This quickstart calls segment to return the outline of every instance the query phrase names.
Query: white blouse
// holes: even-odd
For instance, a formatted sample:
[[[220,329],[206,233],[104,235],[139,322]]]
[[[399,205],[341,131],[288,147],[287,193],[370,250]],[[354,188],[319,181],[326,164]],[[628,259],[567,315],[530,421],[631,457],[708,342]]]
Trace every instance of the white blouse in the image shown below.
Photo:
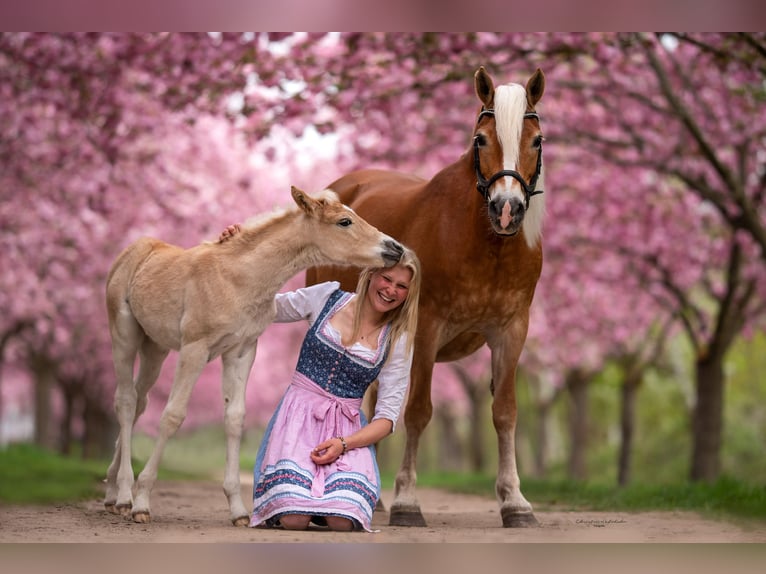
[[[390,351],[389,356],[378,376],[379,387],[373,420],[384,418],[390,420],[395,428],[409,383],[412,353],[407,353],[405,337],[402,337]],[[284,323],[306,320],[312,326],[331,294],[341,286],[338,281],[330,281],[284,293],[277,294],[275,298],[276,312],[275,322]],[[371,359],[378,352],[356,342],[347,350],[358,356]],[[341,344],[341,335],[327,320],[326,334],[332,338],[336,344]]]

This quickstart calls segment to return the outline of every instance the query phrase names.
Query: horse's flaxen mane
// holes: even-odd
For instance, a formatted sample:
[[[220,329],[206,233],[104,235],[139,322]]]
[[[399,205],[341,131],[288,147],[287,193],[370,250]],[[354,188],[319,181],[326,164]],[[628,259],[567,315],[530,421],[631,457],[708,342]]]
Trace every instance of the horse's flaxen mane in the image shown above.
[[[514,169],[519,160],[520,143],[527,103],[526,89],[518,84],[505,84],[497,87],[494,97],[496,127],[498,139],[503,149],[505,169]],[[545,193],[533,197],[524,219],[523,226],[526,242],[530,248],[536,246],[540,239],[542,234],[543,219],[545,211]],[[537,181],[536,189],[544,189],[544,167]]]

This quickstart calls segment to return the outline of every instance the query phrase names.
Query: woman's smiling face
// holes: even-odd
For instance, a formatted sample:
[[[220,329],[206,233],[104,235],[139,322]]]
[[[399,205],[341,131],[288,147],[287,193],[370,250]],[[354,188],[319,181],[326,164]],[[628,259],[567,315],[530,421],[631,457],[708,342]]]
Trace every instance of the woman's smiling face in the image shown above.
[[[398,265],[390,268],[381,269],[371,274],[367,296],[370,303],[375,310],[381,313],[385,313],[394,309],[401,305],[406,299],[409,291],[409,287],[412,276],[412,271],[405,267]]]

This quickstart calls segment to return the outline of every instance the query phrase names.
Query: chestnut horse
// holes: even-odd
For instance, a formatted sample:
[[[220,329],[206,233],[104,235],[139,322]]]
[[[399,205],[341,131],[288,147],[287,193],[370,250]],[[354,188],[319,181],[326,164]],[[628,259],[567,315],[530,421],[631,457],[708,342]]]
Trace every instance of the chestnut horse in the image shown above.
[[[482,66],[475,74],[475,90],[482,107],[476,116],[471,147],[455,162],[440,171],[430,181],[394,172],[371,170],[352,172],[328,186],[367,220],[414,250],[422,262],[422,288],[408,402],[405,409],[406,447],[396,481],[389,522],[393,525],[426,526],[415,494],[417,449],[421,435],[432,416],[431,381],[434,363],[452,361],[471,354],[486,343],[491,350],[493,423],[497,433],[499,460],[496,488],[504,527],[537,525],[532,508],[521,492],[515,453],[515,432],[517,416],[516,369],[527,336],[530,307],[542,266],[541,230],[544,210],[542,191],[542,133],[535,107],[544,93],[544,74],[538,69],[524,86],[512,83],[495,87],[492,79]],[[328,267],[308,270],[307,283],[338,279],[345,288],[353,288],[357,279],[355,273]]]
[[[106,286],[106,301],[116,375],[115,408],[120,427],[114,457],[107,471],[105,508],[128,517],[141,524],[151,520],[150,497],[165,444],[183,422],[192,390],[205,364],[221,355],[223,366],[224,421],[227,440],[226,463],[223,488],[229,504],[231,522],[237,526],[249,524],[248,512],[242,501],[239,476],[239,449],[245,413],[245,393],[247,381],[255,357],[257,339],[275,316],[274,296],[287,280],[312,265],[329,264],[383,267],[397,264],[404,250],[401,245],[360,218],[352,209],[340,203],[336,195],[329,190],[314,198],[293,187],[292,196],[297,206],[249,222],[235,237],[224,243],[204,243],[187,250],[145,237],[128,246],[117,258],[109,273]],[[147,393],[156,381],[162,365],[171,348],[180,352],[169,398],[161,416],[158,437],[153,452],[137,479],[136,498],[131,497],[134,479],[131,461],[131,429],[147,405]],[[140,356],[138,375],[134,381],[134,362]]]

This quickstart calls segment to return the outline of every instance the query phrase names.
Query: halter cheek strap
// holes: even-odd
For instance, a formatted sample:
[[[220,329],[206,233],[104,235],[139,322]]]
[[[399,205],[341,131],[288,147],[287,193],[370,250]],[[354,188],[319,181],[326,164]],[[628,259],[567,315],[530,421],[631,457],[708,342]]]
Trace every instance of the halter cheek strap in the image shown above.
[[[519,172],[514,170],[502,170],[492,175],[489,179],[485,178],[481,172],[478,136],[474,138],[474,161],[477,180],[477,189],[486,200],[488,197],[489,189],[498,179],[508,176],[512,177],[518,181],[524,193],[526,207],[528,210],[531,197],[538,194],[542,194],[544,190],[536,190],[537,181],[541,172],[542,166],[542,143],[538,150],[538,154],[535,173],[528,183]],[[490,109],[486,109],[481,111],[477,119],[477,124],[484,115],[494,116],[494,110]],[[533,112],[524,113],[524,119],[539,119],[538,114]]]

